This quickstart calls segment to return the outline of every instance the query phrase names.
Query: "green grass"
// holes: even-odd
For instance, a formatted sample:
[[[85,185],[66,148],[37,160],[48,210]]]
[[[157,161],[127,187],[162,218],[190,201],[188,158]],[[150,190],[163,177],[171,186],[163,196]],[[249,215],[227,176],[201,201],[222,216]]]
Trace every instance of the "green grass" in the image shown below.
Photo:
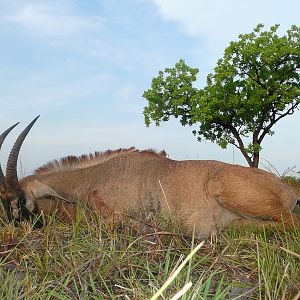
[[[77,224],[71,225],[60,222],[53,217],[49,220],[48,225],[40,229],[33,229],[29,223],[23,223],[18,228],[0,220],[0,299],[150,299],[162,286],[200,241],[183,234],[173,220],[164,216],[153,218],[139,217],[144,222],[129,218],[121,224],[112,224],[105,221],[98,214],[86,225]],[[191,286],[181,299],[293,299],[300,289],[300,228],[286,229],[282,225],[266,229],[249,227],[242,228],[229,228],[205,243],[190,260],[175,279],[158,299],[170,299],[188,283],[193,282]]]
[[[281,177],[281,180],[291,186],[296,192],[296,193],[300,194],[300,177],[298,176],[299,177],[291,176],[286,176],[288,175]]]

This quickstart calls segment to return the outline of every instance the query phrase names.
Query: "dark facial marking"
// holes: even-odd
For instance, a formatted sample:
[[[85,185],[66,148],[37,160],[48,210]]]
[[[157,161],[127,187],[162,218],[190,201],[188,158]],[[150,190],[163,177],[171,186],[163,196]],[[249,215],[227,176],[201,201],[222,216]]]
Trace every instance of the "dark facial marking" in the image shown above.
[[[26,204],[26,199],[24,193],[21,193],[18,199],[19,217],[17,220],[14,220],[18,223],[19,223],[23,221],[28,221],[33,222],[34,226],[34,228],[39,228],[44,225],[43,224],[42,218],[38,216],[38,212],[36,207],[32,212],[27,209]]]

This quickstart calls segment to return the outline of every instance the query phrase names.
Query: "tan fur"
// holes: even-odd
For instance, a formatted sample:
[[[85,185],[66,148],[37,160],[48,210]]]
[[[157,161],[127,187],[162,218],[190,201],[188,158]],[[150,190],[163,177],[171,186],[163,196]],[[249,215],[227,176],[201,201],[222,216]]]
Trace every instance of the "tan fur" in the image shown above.
[[[36,208],[46,214],[56,211],[64,219],[74,219],[76,215],[76,204],[72,203],[80,200],[91,208],[99,211],[107,218],[133,210],[147,209],[153,212],[171,213],[180,221],[187,232],[192,232],[194,227],[199,237],[206,238],[214,231],[235,221],[244,220],[283,221],[287,223],[299,222],[299,217],[290,215],[296,204],[297,197],[289,188],[273,175],[262,170],[238,166],[215,161],[175,161],[167,158],[165,153],[157,153],[153,151],[141,151],[131,148],[122,150],[105,152],[101,154],[69,158],[49,163],[36,171],[34,175],[23,178],[20,183],[26,197],[26,205],[31,212]]]

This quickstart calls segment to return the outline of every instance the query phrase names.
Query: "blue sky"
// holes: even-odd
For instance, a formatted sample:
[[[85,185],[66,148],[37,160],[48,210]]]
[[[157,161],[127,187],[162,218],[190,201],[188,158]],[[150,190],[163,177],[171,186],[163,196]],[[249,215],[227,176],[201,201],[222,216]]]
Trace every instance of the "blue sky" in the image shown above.
[[[293,24],[299,25],[300,0],[273,1],[204,0],[83,0],[0,0],[0,126],[1,132],[16,122],[21,122],[8,137],[0,154],[1,164],[5,165],[9,150],[20,131],[37,115],[42,115],[25,142],[21,151],[21,174],[27,174],[40,165],[52,159],[71,154],[78,155],[95,151],[125,147],[165,149],[171,159],[214,159],[246,165],[238,150],[222,150],[216,145],[209,142],[198,143],[188,127],[182,128],[176,119],[157,127],[145,128],[142,112],[146,103],[142,98],[143,91],[149,88],[153,77],[166,67],[172,67],[181,58],[186,59],[187,65],[200,68],[198,87],[204,86],[207,73],[211,72],[230,41],[237,39],[238,34],[251,32],[256,25],[261,22],[268,26],[279,23],[283,33]],[[298,138],[300,129],[300,112],[283,120],[274,128],[275,136],[264,139],[262,157],[270,162],[279,172],[283,172],[286,168],[296,166],[296,170],[300,170],[300,142]]]

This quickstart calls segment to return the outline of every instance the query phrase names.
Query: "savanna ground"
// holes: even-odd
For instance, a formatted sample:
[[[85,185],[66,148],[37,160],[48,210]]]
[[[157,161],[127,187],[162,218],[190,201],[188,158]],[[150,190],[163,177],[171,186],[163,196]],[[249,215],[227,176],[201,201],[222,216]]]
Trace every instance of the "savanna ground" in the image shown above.
[[[92,221],[84,225],[79,222],[82,215],[78,214],[78,222],[72,225],[60,222],[53,217],[49,219],[47,226],[34,230],[30,224],[24,223],[17,227],[7,223],[0,206],[0,299],[150,299],[155,294],[189,254],[201,241],[183,234],[175,220],[166,216],[141,216],[129,217],[121,224],[108,223],[95,213]],[[178,291],[191,281],[193,284],[180,299],[300,299],[300,228],[287,229],[282,224],[268,228],[255,228],[250,226],[239,229],[231,227],[214,236],[202,246],[158,299],[175,299],[179,297]],[[300,191],[300,181],[289,177],[288,182]]]

